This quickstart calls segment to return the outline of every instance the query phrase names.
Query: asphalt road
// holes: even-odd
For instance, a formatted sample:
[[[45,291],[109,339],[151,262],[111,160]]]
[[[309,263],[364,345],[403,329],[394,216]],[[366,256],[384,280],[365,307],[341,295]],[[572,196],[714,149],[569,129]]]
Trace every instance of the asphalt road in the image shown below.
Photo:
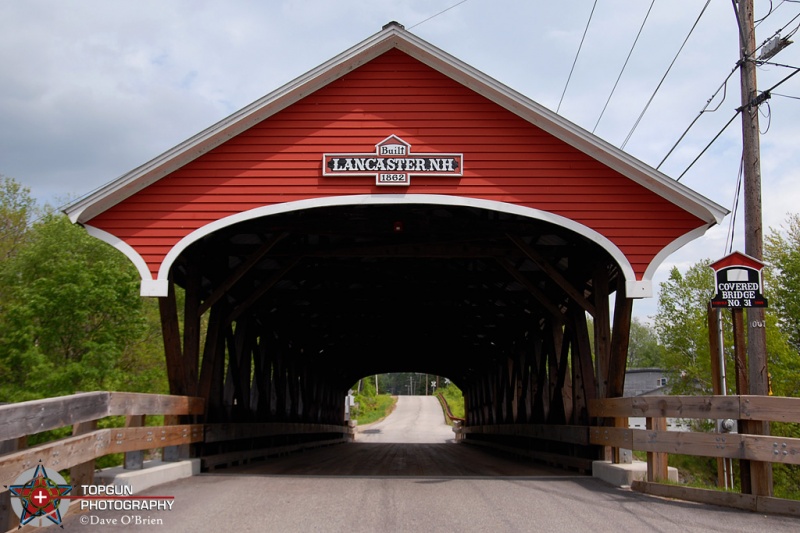
[[[454,441],[454,434],[451,427],[446,424],[440,402],[433,396],[399,396],[396,407],[388,417],[376,423],[358,427],[356,442],[375,443],[445,443]]]
[[[424,401],[402,399],[396,411],[382,423],[367,427],[353,443],[319,449],[198,476],[153,488],[147,494],[175,496],[173,511],[97,512],[68,516],[64,522],[64,531],[120,531],[196,532],[208,531],[281,532],[535,532],[762,532],[779,533],[800,531],[800,520],[660,499],[613,487],[589,477],[575,475],[528,461],[521,462],[466,445],[451,443],[452,433],[426,427]],[[394,441],[404,434],[423,442],[404,443]],[[90,525],[101,520],[117,520],[116,524]],[[438,421],[430,420],[433,426],[443,425],[439,410]],[[393,420],[406,429],[400,431],[393,427]]]

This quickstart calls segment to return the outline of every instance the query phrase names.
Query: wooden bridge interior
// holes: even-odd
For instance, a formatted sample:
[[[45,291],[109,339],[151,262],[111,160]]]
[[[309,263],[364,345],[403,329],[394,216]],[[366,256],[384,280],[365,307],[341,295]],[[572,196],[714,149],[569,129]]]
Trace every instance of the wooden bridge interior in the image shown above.
[[[500,441],[545,450],[553,446],[568,456],[596,459],[601,448],[583,444],[500,437],[480,428],[510,424],[589,425],[588,399],[621,396],[631,309],[617,265],[607,252],[586,238],[554,224],[506,213],[469,207],[438,205],[356,205],[308,209],[246,221],[215,233],[187,248],[173,267],[170,280],[185,290],[185,304],[179,311],[174,291],[160,300],[171,392],[207,398],[206,422],[344,424],[344,399],[349,388],[362,376],[395,371],[416,371],[450,377],[465,393],[467,439]],[[617,292],[613,321],[609,312],[609,295]],[[595,326],[590,332],[586,314]]]

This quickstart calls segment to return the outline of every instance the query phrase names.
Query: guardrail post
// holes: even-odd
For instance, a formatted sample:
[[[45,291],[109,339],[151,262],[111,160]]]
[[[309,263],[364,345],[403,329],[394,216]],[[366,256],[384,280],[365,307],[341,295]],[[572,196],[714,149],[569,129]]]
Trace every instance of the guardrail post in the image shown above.
[[[463,428],[464,422],[461,420],[453,420],[453,429],[455,436],[455,442],[463,442],[464,438]]]
[[[628,464],[632,463],[632,451],[622,448],[616,447],[612,447],[612,463],[617,464]],[[624,429],[628,429],[629,425],[629,421],[628,417],[615,417],[613,420],[613,427]]]
[[[162,460],[166,462],[175,462],[189,458],[190,455],[188,443],[183,445],[165,446],[162,451]],[[180,417],[179,415],[164,415],[164,424],[165,426],[181,424]]]
[[[647,452],[647,476],[649,482],[659,482],[668,480],[668,454],[663,452]],[[667,422],[666,418],[660,417],[648,417],[646,420],[646,426],[648,431],[666,431],[667,427]]]
[[[143,469],[144,455],[144,450],[139,450],[137,451],[125,452],[124,459],[124,469],[129,470],[134,470]],[[143,427],[145,424],[145,415],[128,415],[126,418],[125,427]]]
[[[74,488],[72,494],[75,496],[82,496],[84,495],[80,487],[83,485],[89,485],[93,484],[94,480],[95,460],[93,459],[84,463],[73,466],[70,470],[70,482]],[[97,430],[97,420],[74,423],[72,435],[76,436],[85,434]]]
[[[12,509],[11,504],[10,492],[4,489],[0,494],[0,531],[9,531],[19,524]],[[18,438],[0,441],[0,456],[27,448],[27,436],[23,436]]]

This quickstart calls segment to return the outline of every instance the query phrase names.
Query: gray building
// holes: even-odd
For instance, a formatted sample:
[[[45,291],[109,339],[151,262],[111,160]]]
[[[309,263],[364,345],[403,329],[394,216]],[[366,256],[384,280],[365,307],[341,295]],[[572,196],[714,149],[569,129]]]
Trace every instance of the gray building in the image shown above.
[[[668,379],[664,370],[656,368],[640,368],[638,369],[630,369],[626,372],[623,396],[628,397],[646,395],[664,395],[669,393]]]
[[[630,369],[626,371],[625,383],[623,397],[644,396],[657,396],[669,394],[669,389],[668,378],[664,370],[656,368],[640,368],[638,369]],[[690,431],[689,421],[681,419],[667,418],[667,429],[671,431]],[[631,417],[629,420],[629,427],[637,429],[646,429],[646,422],[645,418],[639,417]]]

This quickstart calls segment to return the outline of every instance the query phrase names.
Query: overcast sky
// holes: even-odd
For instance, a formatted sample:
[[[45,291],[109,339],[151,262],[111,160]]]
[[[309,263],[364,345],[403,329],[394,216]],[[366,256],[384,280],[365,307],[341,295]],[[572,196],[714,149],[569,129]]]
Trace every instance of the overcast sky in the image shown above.
[[[568,86],[567,82],[595,0],[544,1],[518,0],[381,0],[225,0],[0,0],[0,172],[27,186],[41,204],[61,205],[107,183],[379,31],[384,24],[395,19],[415,34],[619,147],[630,134],[625,150],[655,168],[736,66],[739,34],[730,0],[712,0],[657,93],[652,95],[706,3],[698,0],[656,0],[602,120],[596,124],[651,4],[646,0],[600,0],[596,7]],[[779,86],[761,112],[764,227],[779,228],[789,213],[800,213],[800,121],[800,74]],[[738,118],[680,181],[731,210],[741,154],[741,127]],[[660,170],[676,180],[734,114],[740,99],[738,72],[708,107],[716,112],[704,114]],[[661,267],[655,281],[663,280],[673,265],[683,270],[701,259],[723,257],[729,220],[673,255]],[[757,27],[758,44],[785,26],[784,37],[800,23],[800,2],[756,0],[757,18],[766,17]],[[786,67],[766,66],[759,68],[759,89],[771,88],[795,70]],[[800,67],[800,43],[783,50],[773,62]],[[655,313],[655,299],[635,304],[635,315],[645,318]],[[744,251],[740,212],[733,248]],[[634,131],[630,133],[651,96],[653,100]]]

